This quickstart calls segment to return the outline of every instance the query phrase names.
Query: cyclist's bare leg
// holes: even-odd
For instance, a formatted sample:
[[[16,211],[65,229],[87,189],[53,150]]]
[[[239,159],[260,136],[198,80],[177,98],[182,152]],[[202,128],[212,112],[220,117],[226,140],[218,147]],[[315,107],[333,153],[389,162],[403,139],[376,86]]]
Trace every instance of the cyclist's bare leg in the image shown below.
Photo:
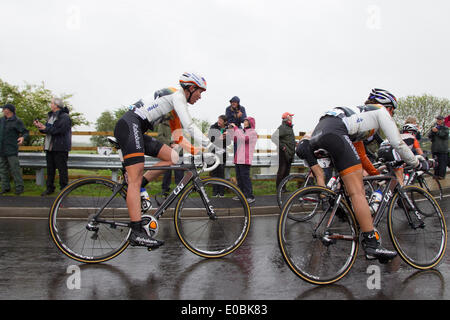
[[[160,150],[157,156],[161,161],[157,163],[154,165],[155,167],[160,166],[170,166],[178,162],[179,157],[177,152],[168,146],[167,145],[163,145],[163,146]],[[144,176],[149,182],[152,181],[157,178],[160,174],[164,172],[166,170],[148,170],[144,175]]]
[[[136,222],[141,220],[141,208],[140,189],[142,181],[142,178],[144,170],[144,163],[136,163],[138,164],[131,165],[126,167],[128,178],[128,184],[127,195],[126,200],[130,218],[131,221]]]
[[[369,232],[374,230],[373,221],[369,206],[365,196],[365,192],[363,182],[363,170],[358,170],[340,177],[342,178],[347,192],[349,194],[354,211],[362,232]]]
[[[325,176],[322,168],[318,164],[312,166],[311,169],[316,179],[317,183],[317,185],[325,187]]]
[[[401,186],[404,186],[404,179],[403,168],[398,168],[394,170],[395,175],[398,181]]]
[[[365,193],[363,183],[363,170],[360,169],[341,176],[347,191],[350,196],[354,211],[362,232],[362,243],[365,253],[367,259],[379,259],[380,262],[387,262],[397,255],[396,251],[388,250],[382,247],[379,241],[379,235],[374,229],[373,222],[369,206],[365,196]]]

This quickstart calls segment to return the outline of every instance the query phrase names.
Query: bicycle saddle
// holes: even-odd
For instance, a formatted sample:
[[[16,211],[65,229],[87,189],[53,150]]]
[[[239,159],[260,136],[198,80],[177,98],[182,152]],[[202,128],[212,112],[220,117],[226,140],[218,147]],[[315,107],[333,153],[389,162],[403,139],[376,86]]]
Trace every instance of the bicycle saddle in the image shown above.
[[[108,136],[107,139],[116,149],[120,149],[120,147],[118,143],[116,138],[112,136]]]
[[[323,149],[318,149],[314,151],[314,156],[318,159],[327,158],[331,157],[330,156],[327,150]]]

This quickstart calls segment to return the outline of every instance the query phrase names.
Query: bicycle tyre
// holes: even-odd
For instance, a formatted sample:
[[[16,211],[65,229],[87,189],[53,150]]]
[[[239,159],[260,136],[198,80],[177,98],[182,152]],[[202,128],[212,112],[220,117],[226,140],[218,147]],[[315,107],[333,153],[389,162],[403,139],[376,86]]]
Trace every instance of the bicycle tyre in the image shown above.
[[[350,270],[356,259],[359,246],[359,233],[355,217],[347,203],[343,199],[339,205],[340,217],[336,214],[331,221],[330,228],[323,230],[331,213],[330,208],[339,195],[329,189],[317,186],[301,188],[291,196],[283,207],[279,218],[277,231],[278,243],[284,259],[290,268],[298,276],[309,283],[320,285],[333,283],[344,277]],[[289,212],[293,202],[312,195],[324,198],[330,203],[326,211],[322,205],[311,219],[300,222],[288,218]],[[340,233],[345,227],[344,234]]]
[[[120,184],[109,179],[98,177],[89,177],[77,180],[68,185],[56,198],[51,208],[49,216],[49,226],[51,238],[61,252],[70,258],[83,263],[97,263],[109,260],[117,256],[129,246],[128,238],[131,231],[128,227],[119,227],[113,228],[105,224],[96,224],[97,231],[88,230],[87,226],[91,216],[99,209],[112,194],[113,189]],[[122,189],[103,211],[101,217],[109,220],[122,219],[129,220],[126,202],[126,190]]]
[[[437,266],[441,261],[446,251],[447,237],[447,231],[445,218],[437,202],[431,194],[422,188],[411,185],[402,187],[402,191],[406,193],[414,205],[417,215],[410,208],[407,213],[404,208],[409,206],[399,198],[399,192],[396,192],[391,202],[388,213],[388,227],[391,239],[396,249],[400,256],[406,263],[415,268],[421,270],[426,270]],[[408,214],[411,220],[408,220]]]
[[[294,174],[290,174],[284,178],[283,179],[280,183],[277,189],[277,203],[280,209],[282,209],[283,205],[284,204],[291,194],[300,188],[305,186],[305,183],[308,177],[307,174],[301,173],[292,173]],[[299,181],[301,183],[297,183],[297,186],[288,187],[288,184],[294,180],[294,179]],[[298,184],[302,184],[299,187]]]
[[[441,201],[443,197],[443,194],[442,187],[439,180],[434,177],[433,175],[428,172],[426,172],[424,173],[431,177],[432,177],[434,181],[437,185],[439,190],[438,193],[440,193],[436,196],[434,196],[435,199],[439,199]],[[421,187],[426,190],[431,194],[432,194],[432,192],[428,185],[425,178],[422,176],[417,178],[418,181],[420,186]]]
[[[186,248],[195,254],[205,258],[219,258],[228,255],[240,247],[246,238],[250,228],[251,212],[249,205],[243,193],[233,184],[226,180],[218,178],[204,178],[202,180],[204,187],[217,218],[214,220],[209,218],[204,204],[194,184],[191,185],[184,190],[179,199],[175,208],[174,217],[175,229],[180,240]],[[220,198],[213,197],[214,191],[214,187],[224,187],[225,196]],[[235,196],[239,200],[232,200]]]

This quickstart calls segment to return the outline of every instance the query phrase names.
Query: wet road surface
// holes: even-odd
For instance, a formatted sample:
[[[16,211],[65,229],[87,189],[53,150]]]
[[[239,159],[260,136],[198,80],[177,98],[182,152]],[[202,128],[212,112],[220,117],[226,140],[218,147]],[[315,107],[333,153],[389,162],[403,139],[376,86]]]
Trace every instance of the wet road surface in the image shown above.
[[[281,255],[276,238],[276,227],[278,215],[253,216],[250,232],[242,247],[225,258],[210,260],[199,257],[187,250],[177,238],[172,219],[162,219],[158,238],[166,240],[165,246],[149,253],[145,248],[127,248],[121,255],[105,263],[93,265],[82,264],[68,258],[58,251],[50,238],[47,219],[0,219],[0,299],[192,299],[225,300],[334,299],[450,299],[450,260],[448,252],[437,269],[420,272],[407,265],[398,258],[386,265],[365,260],[360,250],[358,259],[349,274],[334,285],[324,286],[311,285],[298,278],[287,266]],[[371,269],[374,264],[381,273],[380,282],[375,288],[369,288]],[[446,198],[441,204],[448,223],[450,214],[450,198]],[[73,279],[80,269],[78,281]],[[386,241],[390,241],[386,233]]]

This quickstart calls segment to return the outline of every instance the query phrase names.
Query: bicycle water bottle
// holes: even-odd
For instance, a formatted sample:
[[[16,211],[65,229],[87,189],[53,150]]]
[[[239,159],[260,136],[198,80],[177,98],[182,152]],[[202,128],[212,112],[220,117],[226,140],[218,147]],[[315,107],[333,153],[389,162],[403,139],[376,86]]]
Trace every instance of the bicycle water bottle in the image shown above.
[[[336,180],[337,180],[336,177],[333,176],[332,179],[331,177],[327,184],[327,188],[332,189],[333,186]]]
[[[376,213],[381,202],[383,196],[382,191],[378,189],[379,190],[374,191],[370,199],[370,206],[372,210],[373,215],[374,214]]]
[[[141,209],[145,212],[151,208],[152,207],[152,203],[150,199],[150,197],[146,189],[145,188],[141,188],[140,192],[141,200]]]
[[[409,181],[410,176],[408,173],[404,175],[404,185],[407,185]]]

